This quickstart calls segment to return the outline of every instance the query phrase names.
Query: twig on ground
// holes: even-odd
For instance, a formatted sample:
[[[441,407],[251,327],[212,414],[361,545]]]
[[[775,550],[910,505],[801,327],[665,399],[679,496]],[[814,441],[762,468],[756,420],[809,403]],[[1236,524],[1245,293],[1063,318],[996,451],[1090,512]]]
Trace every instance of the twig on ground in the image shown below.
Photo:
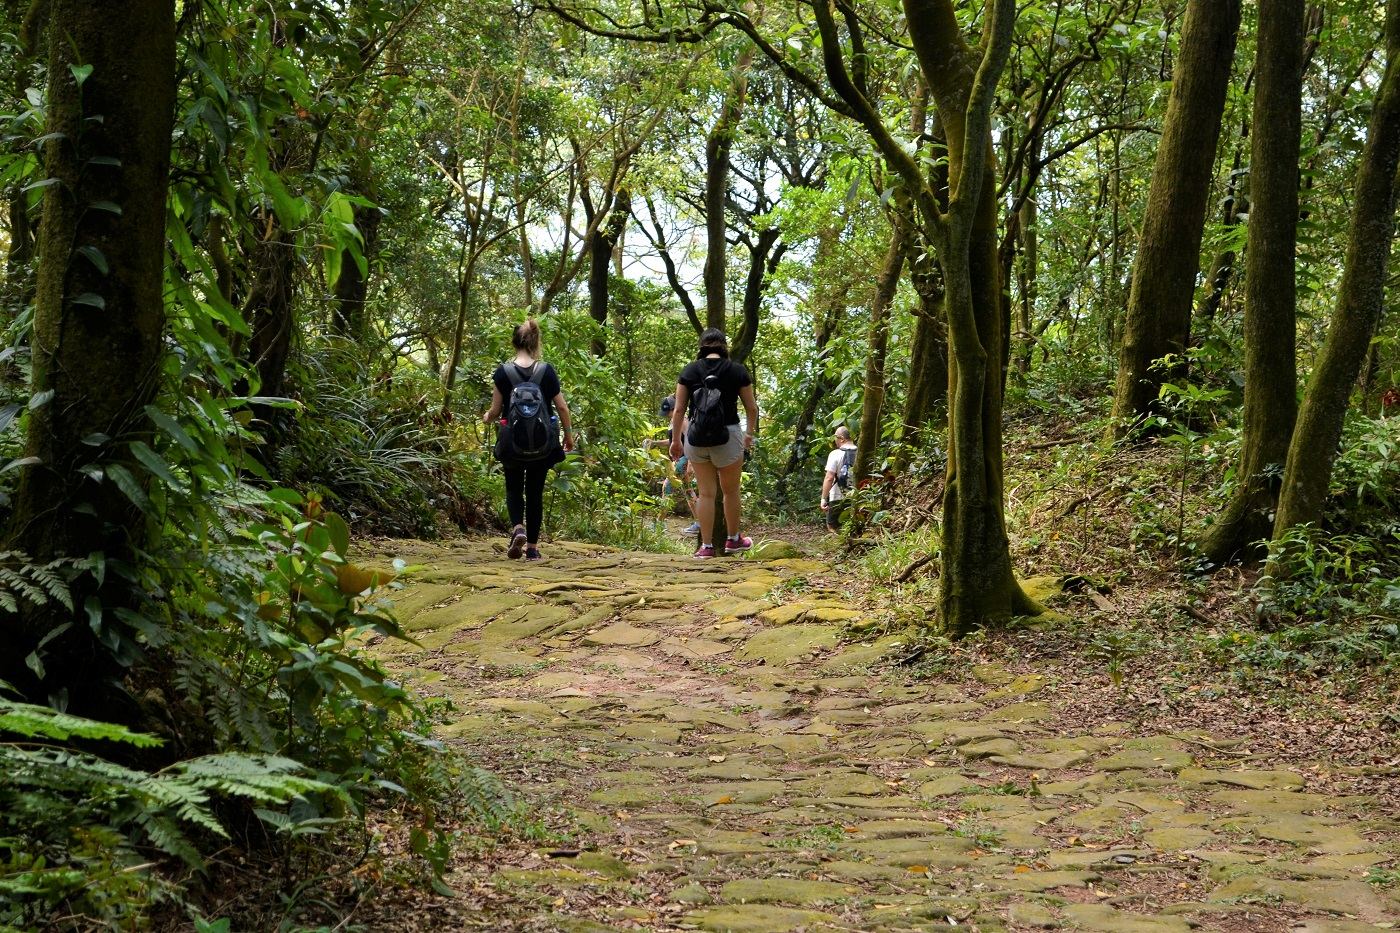
[[[900,583],[906,582],[921,568],[925,566],[934,560],[936,555],[931,552],[914,560],[895,576],[894,581]]]

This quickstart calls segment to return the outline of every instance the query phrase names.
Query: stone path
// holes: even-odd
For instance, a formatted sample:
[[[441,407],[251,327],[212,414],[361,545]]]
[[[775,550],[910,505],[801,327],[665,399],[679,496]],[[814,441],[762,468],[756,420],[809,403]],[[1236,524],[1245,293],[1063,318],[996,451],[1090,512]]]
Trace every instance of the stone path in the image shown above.
[[[406,541],[392,552],[428,567],[398,599],[400,616],[423,648],[387,643],[379,650],[422,693],[450,696],[459,708],[441,732],[487,762],[538,812],[565,812],[574,825],[571,844],[509,847],[463,864],[448,882],[489,896],[489,916],[460,917],[462,928],[535,931],[680,930],[733,931],[929,930],[1252,931],[1306,930],[1318,933],[1400,928],[1400,815],[1377,813],[1366,798],[1312,794],[1301,770],[1239,770],[1238,737],[1203,734],[1135,735],[1117,721],[1072,727],[1074,699],[1042,678],[985,666],[954,682],[916,681],[878,667],[904,639],[857,640],[865,618],[824,565],[806,560],[710,561],[555,544],[546,563],[510,564],[495,541],[443,546]]]

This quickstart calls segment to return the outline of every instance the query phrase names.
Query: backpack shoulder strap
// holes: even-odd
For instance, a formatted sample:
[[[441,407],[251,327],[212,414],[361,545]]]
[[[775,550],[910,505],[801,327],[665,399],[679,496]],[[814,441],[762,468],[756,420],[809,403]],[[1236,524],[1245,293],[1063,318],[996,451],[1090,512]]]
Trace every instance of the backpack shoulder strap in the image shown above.
[[[542,362],[538,361],[531,367],[528,375],[522,372],[521,367],[513,361],[504,367],[513,388],[527,382],[539,385],[538,378]]]

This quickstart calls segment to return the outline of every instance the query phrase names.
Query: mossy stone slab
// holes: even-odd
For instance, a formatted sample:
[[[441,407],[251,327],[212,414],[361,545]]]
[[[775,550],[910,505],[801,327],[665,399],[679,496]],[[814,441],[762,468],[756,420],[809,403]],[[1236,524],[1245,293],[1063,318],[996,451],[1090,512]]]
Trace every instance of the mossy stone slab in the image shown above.
[[[836,917],[828,913],[805,909],[792,908],[763,904],[749,904],[712,907],[690,912],[685,919],[708,933],[786,933],[819,924],[834,922]]]
[[[734,654],[737,659],[747,661],[761,661],[769,664],[782,665],[792,664],[798,660],[835,647],[839,640],[839,632],[835,627],[823,625],[794,624],[758,632],[748,639]]]
[[[720,893],[721,899],[727,902],[746,903],[775,903],[799,906],[821,906],[836,903],[856,896],[860,893],[858,888],[837,882],[779,877],[766,878],[748,878],[731,881],[723,885]]]
[[[1193,925],[1184,918],[1133,913],[1102,904],[1070,904],[1063,908],[1063,914],[1070,927],[1077,930],[1094,931],[1098,933],[1190,933]]]
[[[1221,784],[1256,790],[1294,790],[1304,786],[1305,782],[1303,776],[1295,772],[1283,770],[1213,770],[1187,767],[1178,772],[1178,778],[1184,782],[1203,784]]]

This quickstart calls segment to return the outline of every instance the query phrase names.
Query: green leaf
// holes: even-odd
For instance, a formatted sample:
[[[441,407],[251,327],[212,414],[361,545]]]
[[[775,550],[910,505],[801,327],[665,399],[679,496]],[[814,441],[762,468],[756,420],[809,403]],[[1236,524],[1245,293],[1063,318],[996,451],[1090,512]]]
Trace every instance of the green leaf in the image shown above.
[[[93,72],[94,67],[91,63],[82,65],[70,64],[69,69],[75,80],[80,89]]]
[[[132,454],[151,474],[169,486],[176,489],[183,489],[183,484],[174,474],[167,463],[146,444],[141,441],[133,441],[129,446]]]
[[[105,310],[106,305],[104,296],[91,292],[85,292],[71,299],[69,304],[92,307],[101,310]]]
[[[350,539],[350,530],[344,519],[334,512],[327,512],[324,517],[324,521],[330,536],[332,546],[338,556],[343,558],[347,555]]]
[[[124,465],[113,463],[106,466],[106,474],[126,497],[134,504],[144,512],[149,512],[151,507],[149,500],[142,486]]]
[[[91,203],[88,205],[90,209],[105,211],[120,216],[124,212],[121,206],[109,200],[100,200]]]
[[[104,275],[108,274],[110,270],[106,257],[99,248],[94,245],[86,244],[77,248],[77,252],[84,257],[88,259],[97,270]]]

